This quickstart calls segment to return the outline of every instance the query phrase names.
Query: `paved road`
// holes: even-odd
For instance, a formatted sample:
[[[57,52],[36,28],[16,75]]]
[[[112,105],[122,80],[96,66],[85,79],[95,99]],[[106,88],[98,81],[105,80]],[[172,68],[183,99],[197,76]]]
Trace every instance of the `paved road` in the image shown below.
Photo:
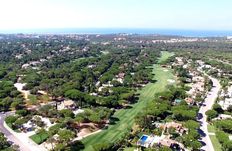
[[[14,114],[11,112],[10,112],[3,114],[4,113],[0,113],[0,130],[3,134],[4,133],[8,140],[19,146],[21,151],[32,151],[32,149],[31,149],[20,141],[17,137],[16,137],[9,131],[4,127],[4,123],[5,117],[11,114]]]
[[[209,135],[207,127],[208,123],[207,122],[207,115],[206,117],[205,112],[211,109],[216,100],[218,96],[218,93],[221,88],[220,84],[218,80],[212,77],[208,76],[212,81],[213,83],[213,87],[211,91],[208,94],[205,100],[204,104],[200,109],[198,114],[202,116],[198,121],[201,123],[201,126],[199,131],[202,136],[201,139],[202,137],[201,141],[204,145],[201,149],[205,151],[214,151],[214,149],[211,141]]]

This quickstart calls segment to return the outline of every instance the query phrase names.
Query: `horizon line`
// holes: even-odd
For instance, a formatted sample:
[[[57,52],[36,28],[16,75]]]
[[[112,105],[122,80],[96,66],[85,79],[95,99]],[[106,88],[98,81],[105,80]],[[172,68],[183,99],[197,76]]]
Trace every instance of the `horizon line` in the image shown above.
[[[198,29],[192,29],[162,28],[141,28],[117,27],[88,27],[84,28],[76,27],[78,28],[72,27],[68,28],[40,28],[20,29],[15,29],[1,30],[0,28],[0,34],[27,34],[50,35],[61,35],[74,34],[85,35],[89,34],[90,35],[94,35],[99,34],[99,35],[120,34],[129,34],[148,35],[153,35],[168,36],[172,36],[193,37],[221,37],[232,36],[232,30],[228,30]]]
[[[196,31],[232,31],[232,29],[208,29],[200,28],[202,29],[192,28],[162,28],[156,27],[158,28],[154,27],[43,27],[41,28],[20,28],[4,29],[0,29],[0,31],[7,31],[24,30],[50,30],[67,29],[134,29],[151,30],[179,30]]]

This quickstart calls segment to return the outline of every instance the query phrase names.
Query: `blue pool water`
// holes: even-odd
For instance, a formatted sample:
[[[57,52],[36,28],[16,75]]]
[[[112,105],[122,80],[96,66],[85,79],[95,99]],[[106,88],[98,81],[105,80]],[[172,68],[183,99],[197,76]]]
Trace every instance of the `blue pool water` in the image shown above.
[[[179,103],[183,101],[180,99],[175,99],[175,103]]]
[[[148,137],[146,136],[142,136],[141,139],[142,142],[145,142],[146,141]]]

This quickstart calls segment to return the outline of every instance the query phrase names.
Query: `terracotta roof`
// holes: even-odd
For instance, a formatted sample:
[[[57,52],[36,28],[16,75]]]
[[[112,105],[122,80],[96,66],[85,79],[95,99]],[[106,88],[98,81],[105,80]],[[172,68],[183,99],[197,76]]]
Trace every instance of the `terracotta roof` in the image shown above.
[[[64,103],[64,106],[70,106],[75,105],[74,101],[70,100],[66,100],[62,103]]]
[[[195,101],[191,98],[187,98],[185,99],[186,103],[193,103]]]

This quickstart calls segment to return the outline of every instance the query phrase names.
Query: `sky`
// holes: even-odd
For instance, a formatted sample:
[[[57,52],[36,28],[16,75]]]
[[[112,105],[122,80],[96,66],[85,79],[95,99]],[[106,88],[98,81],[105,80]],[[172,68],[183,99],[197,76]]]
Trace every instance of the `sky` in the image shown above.
[[[171,29],[217,30],[232,30],[232,0],[0,0],[0,30],[23,29],[63,28],[136,28]]]

